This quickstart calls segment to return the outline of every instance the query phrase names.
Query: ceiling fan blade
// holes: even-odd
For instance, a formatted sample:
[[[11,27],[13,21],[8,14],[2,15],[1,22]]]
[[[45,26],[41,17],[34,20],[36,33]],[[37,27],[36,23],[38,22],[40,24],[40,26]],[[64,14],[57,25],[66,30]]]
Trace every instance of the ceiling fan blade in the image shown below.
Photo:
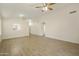
[[[43,8],[43,6],[37,6],[34,8]]]
[[[48,3],[48,5],[53,5],[57,3],[55,3]]]
[[[36,6],[38,7],[34,7],[37,8],[43,8],[43,6]]]
[[[53,8],[48,8],[49,10],[53,10]]]

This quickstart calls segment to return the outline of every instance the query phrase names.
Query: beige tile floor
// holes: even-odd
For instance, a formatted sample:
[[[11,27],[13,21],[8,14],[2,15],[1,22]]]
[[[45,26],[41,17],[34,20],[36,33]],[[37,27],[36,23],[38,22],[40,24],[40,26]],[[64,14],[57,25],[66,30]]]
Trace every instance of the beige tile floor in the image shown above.
[[[4,40],[0,43],[0,55],[7,56],[79,56],[79,44],[72,43],[58,40],[57,39],[53,39],[40,36],[32,35],[29,37],[23,37],[10,39]]]

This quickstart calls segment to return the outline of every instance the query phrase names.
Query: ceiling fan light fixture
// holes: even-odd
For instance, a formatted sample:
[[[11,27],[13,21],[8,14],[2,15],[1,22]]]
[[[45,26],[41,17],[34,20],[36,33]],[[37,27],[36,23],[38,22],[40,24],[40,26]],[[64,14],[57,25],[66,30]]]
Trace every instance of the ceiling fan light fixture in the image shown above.
[[[48,10],[47,6],[46,6],[42,8],[43,11],[47,11]]]
[[[42,8],[41,12],[42,11],[43,12],[47,12],[49,10],[53,10],[52,5],[56,4],[54,3],[43,3],[43,5],[42,6],[38,6],[35,8]]]

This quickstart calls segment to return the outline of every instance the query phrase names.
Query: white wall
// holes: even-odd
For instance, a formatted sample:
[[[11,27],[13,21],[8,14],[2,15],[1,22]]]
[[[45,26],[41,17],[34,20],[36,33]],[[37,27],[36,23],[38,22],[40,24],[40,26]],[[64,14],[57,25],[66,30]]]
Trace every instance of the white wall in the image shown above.
[[[34,34],[38,35],[42,34],[41,24],[43,21],[46,22],[46,31],[45,32],[47,37],[54,38],[61,40],[67,41],[75,43],[79,43],[79,11],[78,7],[79,9],[79,4],[68,4],[68,5],[60,9],[55,11],[54,9],[51,13],[47,13],[40,18],[37,18],[36,21],[34,19],[35,22],[33,26],[32,27],[32,34]],[[72,10],[77,10],[77,13],[71,14],[68,13]]]
[[[29,35],[28,28],[28,22],[26,20],[20,19],[14,19],[10,18],[12,19],[3,19],[3,36],[2,34],[4,40],[5,39],[18,37],[27,36]],[[12,26],[14,25],[12,24],[19,24],[21,28],[21,29],[17,31],[18,30],[13,30]]]
[[[1,17],[0,19],[0,42],[1,40]]]
[[[41,25],[39,21],[33,21],[33,25],[31,27],[31,33],[34,34],[38,35],[42,35],[42,30],[40,29],[42,29]]]
[[[1,18],[0,20],[0,36],[1,34]]]

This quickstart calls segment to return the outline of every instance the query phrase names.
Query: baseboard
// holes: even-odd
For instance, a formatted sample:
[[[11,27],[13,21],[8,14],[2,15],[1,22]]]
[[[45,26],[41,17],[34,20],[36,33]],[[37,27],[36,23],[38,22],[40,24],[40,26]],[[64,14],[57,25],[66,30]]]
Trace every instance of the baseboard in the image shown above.
[[[29,35],[23,35],[25,36],[20,36],[12,37],[2,38],[2,40],[8,39],[12,39],[16,38],[25,37]]]
[[[65,40],[62,38],[57,37],[55,36],[47,35],[45,36],[52,39],[53,38],[54,39],[63,41],[72,43],[77,44],[79,44],[79,42],[72,41],[68,40],[65,39]]]
[[[49,35],[45,35],[45,37],[58,40],[68,42],[76,44],[79,44],[79,42],[75,42],[64,39],[66,40],[64,40],[61,38]],[[33,35],[42,36],[41,34],[40,34],[35,34]]]
[[[41,34],[36,34],[32,33],[32,35],[33,35],[44,36]]]

